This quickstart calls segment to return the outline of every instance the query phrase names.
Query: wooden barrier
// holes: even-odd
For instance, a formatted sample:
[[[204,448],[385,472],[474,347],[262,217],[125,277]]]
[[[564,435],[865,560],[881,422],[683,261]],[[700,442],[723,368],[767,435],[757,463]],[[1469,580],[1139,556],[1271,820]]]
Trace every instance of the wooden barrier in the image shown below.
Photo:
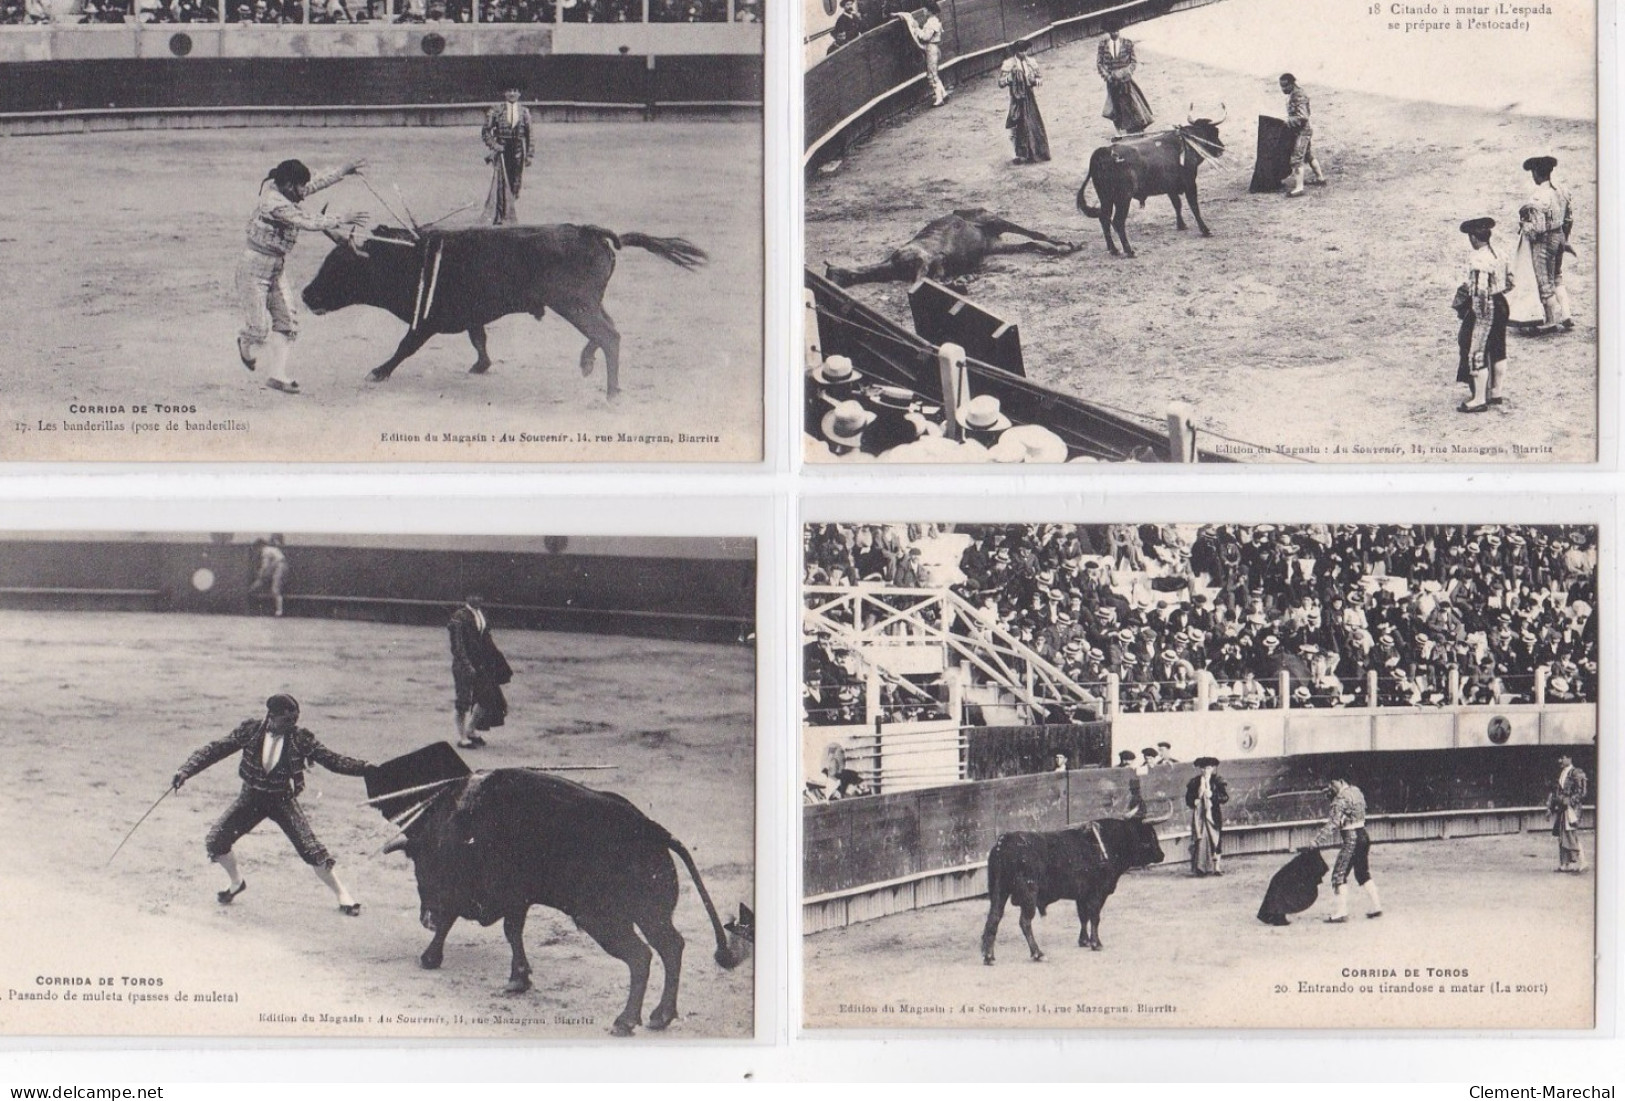
[[[346,125],[396,124],[395,116],[356,108],[424,111],[431,120],[438,108],[464,108],[488,99],[505,77],[523,81],[528,100],[548,108],[580,105],[648,111],[688,106],[704,110],[761,105],[764,60],[759,56],[670,57],[559,55],[504,56],[500,55],[403,56],[114,58],[0,63],[0,122],[8,115],[45,124],[53,115],[79,113],[127,119],[141,112],[188,112],[200,123],[213,116],[230,117],[251,105],[264,125],[275,124],[279,114],[346,111]]]
[[[804,77],[805,165],[809,170],[842,156],[848,143],[872,132],[876,125],[925,101],[928,94],[920,52],[908,41],[906,29],[889,20],[809,68]],[[1029,41],[1038,52],[1100,32],[1100,22],[1110,14],[1128,23],[1212,2],[1203,0],[941,0],[944,27],[942,73],[945,81],[956,82],[997,71],[1006,45],[1020,38]]]
[[[755,567],[754,559],[602,554],[470,552],[298,544],[289,546],[288,607],[290,614],[441,626],[451,608],[470,592],[482,591],[504,626],[733,642],[754,619]],[[132,608],[234,614],[255,610],[247,592],[258,562],[256,549],[243,543],[40,540],[0,543],[0,607]]]

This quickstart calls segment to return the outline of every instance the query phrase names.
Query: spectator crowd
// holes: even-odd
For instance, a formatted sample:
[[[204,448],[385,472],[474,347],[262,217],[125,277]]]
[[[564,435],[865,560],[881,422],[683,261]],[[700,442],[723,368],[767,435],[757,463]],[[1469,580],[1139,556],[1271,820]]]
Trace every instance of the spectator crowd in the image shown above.
[[[807,372],[805,386],[804,451],[808,460],[860,462],[1053,463],[1098,461],[1095,456],[1073,455],[1067,443],[1052,430],[1037,424],[1014,424],[995,395],[973,396],[956,412],[951,426],[943,408],[904,388],[883,384],[857,370],[848,356],[832,355]],[[1156,459],[1147,449],[1123,458],[1139,461]]]
[[[1200,698],[1219,710],[1291,707],[1431,707],[1532,702],[1542,682],[1546,702],[1596,702],[1598,654],[1595,529],[1580,526],[1338,525],[1066,525],[959,526],[968,541],[954,577],[933,577],[919,566],[918,546],[941,532],[934,525],[811,525],[804,539],[807,585],[916,587],[948,584],[979,611],[965,631],[1002,627],[1101,701],[1115,676],[1122,712],[1193,710]],[[816,674],[838,683],[844,658],[829,639],[815,640],[827,655]]]
[[[236,23],[286,24],[388,21],[399,23],[472,22],[477,1],[480,23],[619,23],[644,21],[645,0],[307,0],[227,0],[226,21]],[[0,25],[40,23],[160,23],[219,22],[218,0],[81,0],[71,7],[42,0],[0,0]],[[685,0],[648,0],[648,17],[650,22],[725,22],[731,17],[738,22],[761,22],[760,0]]]

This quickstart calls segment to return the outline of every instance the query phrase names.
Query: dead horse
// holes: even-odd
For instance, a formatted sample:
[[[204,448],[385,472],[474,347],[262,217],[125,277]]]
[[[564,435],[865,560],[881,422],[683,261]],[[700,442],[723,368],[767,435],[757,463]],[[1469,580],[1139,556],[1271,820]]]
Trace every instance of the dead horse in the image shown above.
[[[981,207],[954,211],[929,223],[906,244],[892,252],[881,264],[853,269],[826,265],[826,277],[838,286],[847,287],[862,283],[896,281],[915,283],[926,277],[942,281],[975,272],[988,255],[1033,251],[1046,255],[1066,255],[1081,249],[1081,243],[1063,241],[1014,223]],[[998,239],[1005,233],[1029,237],[1029,241],[1004,243]]]

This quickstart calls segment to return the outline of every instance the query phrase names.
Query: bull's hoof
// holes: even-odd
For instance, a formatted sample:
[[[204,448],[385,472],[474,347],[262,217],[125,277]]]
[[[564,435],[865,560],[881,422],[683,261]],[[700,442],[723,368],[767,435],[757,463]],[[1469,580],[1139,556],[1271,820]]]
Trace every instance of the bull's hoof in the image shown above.
[[[436,951],[426,951],[420,955],[420,965],[422,969],[432,970],[440,968],[443,961],[443,953]]]
[[[367,380],[373,382],[382,382],[387,381],[390,377],[391,372],[383,370],[381,367],[374,369],[368,373]]]
[[[524,993],[531,989],[531,983],[527,977],[511,978],[500,993],[511,996]]]
[[[1091,950],[1097,952],[1102,950],[1103,945],[1098,942],[1092,942],[1089,946]]]
[[[1211,237],[1212,235],[1211,231],[1205,227],[1200,230],[1202,236],[1207,237]]]
[[[1133,250],[1129,249],[1124,251],[1123,258],[1135,258],[1136,254]]]
[[[618,1018],[613,1024],[610,1030],[611,1035],[618,1037],[631,1037],[634,1033],[634,1025]]]
[[[486,374],[492,364],[489,360],[477,362],[469,369],[469,374],[480,375]]]
[[[1036,952],[1031,955],[1031,962],[1038,963],[1044,962],[1046,956],[1041,952]]]
[[[622,393],[621,388],[616,388],[606,391],[606,398],[610,403],[617,403]]]
[[[995,957],[991,954],[985,954],[983,960],[985,966],[994,966],[995,962]]]
[[[659,1031],[667,1028],[677,1016],[675,1009],[667,1010],[658,1007],[651,1015],[648,1025],[648,1029]]]

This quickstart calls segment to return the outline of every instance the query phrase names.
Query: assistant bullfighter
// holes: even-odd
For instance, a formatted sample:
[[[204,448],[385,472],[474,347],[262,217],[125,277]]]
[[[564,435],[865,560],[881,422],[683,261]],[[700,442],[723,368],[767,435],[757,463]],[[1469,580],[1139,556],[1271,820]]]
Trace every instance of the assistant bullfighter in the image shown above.
[[[305,198],[361,171],[366,162],[355,159],[334,171],[313,179],[309,168],[300,160],[288,159],[272,168],[260,185],[260,198],[247,224],[245,248],[236,271],[236,291],[245,321],[236,341],[242,365],[253,371],[262,360],[268,368],[267,388],[286,393],[299,393],[299,384],[286,374],[288,358],[299,328],[293,299],[284,280],[287,257],[297,241],[299,230],[335,231],[360,227],[369,219],[365,211],[339,216],[308,212],[298,205]]]

